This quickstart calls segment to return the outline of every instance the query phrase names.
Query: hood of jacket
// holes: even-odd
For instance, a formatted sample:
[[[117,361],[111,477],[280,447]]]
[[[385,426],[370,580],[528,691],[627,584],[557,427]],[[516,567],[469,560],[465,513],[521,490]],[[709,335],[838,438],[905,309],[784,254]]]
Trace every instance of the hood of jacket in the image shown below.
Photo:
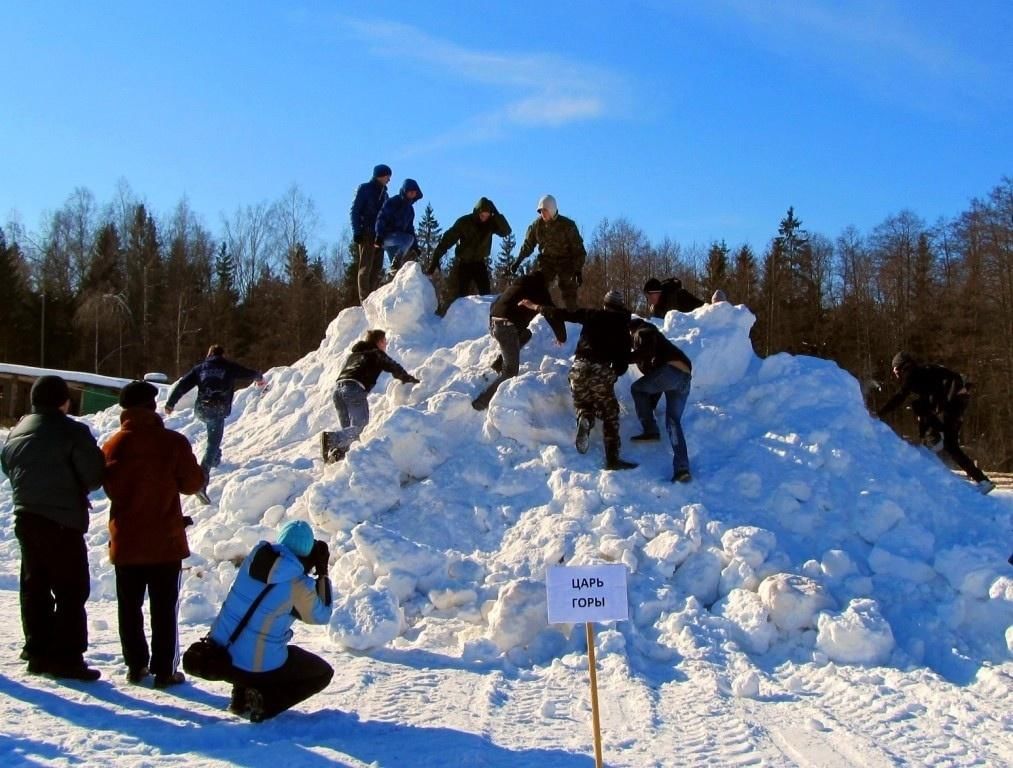
[[[406,192],[411,191],[416,192],[416,197],[413,203],[422,199],[423,195],[422,191],[418,183],[414,179],[406,178],[401,186],[399,193],[403,198]]]
[[[302,563],[294,553],[286,547],[280,545],[261,542],[250,564],[249,574],[254,580],[269,584],[274,584],[288,582],[301,577],[305,574],[305,569]]]

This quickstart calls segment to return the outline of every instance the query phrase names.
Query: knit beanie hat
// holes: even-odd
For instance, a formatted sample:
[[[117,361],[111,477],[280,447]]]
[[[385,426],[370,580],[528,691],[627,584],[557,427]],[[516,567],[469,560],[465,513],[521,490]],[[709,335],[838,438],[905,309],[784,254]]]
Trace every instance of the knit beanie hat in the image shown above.
[[[389,177],[393,175],[390,167],[384,164],[379,164],[374,167],[373,172],[373,178],[377,178],[385,176]]]
[[[305,557],[309,555],[314,545],[313,532],[309,524],[304,521],[291,521],[282,528],[277,543],[286,547],[298,557]]]
[[[155,411],[158,391],[155,386],[145,381],[135,380],[129,383],[122,388],[119,395],[119,404],[122,408],[141,407],[145,407]]]
[[[33,406],[45,408],[60,408],[70,397],[69,389],[65,381],[60,376],[52,375],[46,375],[37,379],[32,386],[30,393],[30,399]]]
[[[626,308],[624,303],[622,294],[616,290],[610,290],[605,294],[603,302],[606,308],[611,308],[625,310]]]
[[[543,209],[548,211],[552,217],[557,214],[558,210],[557,204],[555,198],[551,195],[544,195],[539,199],[536,211],[540,213]]]
[[[660,281],[656,278],[649,278],[644,285],[643,290],[644,293],[655,292],[660,292],[662,287]]]

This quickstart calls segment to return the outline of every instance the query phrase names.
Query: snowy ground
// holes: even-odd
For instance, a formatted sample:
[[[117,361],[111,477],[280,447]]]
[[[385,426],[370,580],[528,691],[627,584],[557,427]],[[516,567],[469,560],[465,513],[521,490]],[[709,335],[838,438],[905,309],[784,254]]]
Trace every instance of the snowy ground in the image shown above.
[[[754,318],[744,308],[721,304],[667,317],[663,328],[694,360],[694,390],[685,416],[694,482],[672,486],[670,450],[663,445],[626,446],[623,454],[642,465],[632,472],[603,473],[599,430],[586,457],[572,448],[573,416],[565,375],[579,327],[560,349],[541,320],[522,356],[522,375],[501,389],[487,413],[475,413],[469,401],[484,384],[494,349],[486,333],[488,299],[459,300],[442,321],[428,281],[412,263],[361,309],[348,309],[332,322],[321,348],[292,366],[271,371],[269,392],[240,392],[224,443],[225,463],[211,481],[211,507],[185,502],[195,519],[180,612],[183,645],[205,632],[232,580],[234,560],[288,519],[306,518],[331,545],[337,605],[328,628],[297,627],[296,642],[332,660],[336,675],[326,692],[273,721],[254,727],[226,713],[227,686],[199,681],[167,692],[125,685],[116,633],[112,571],[106,555],[107,500],[98,493],[89,537],[93,575],[90,660],[105,674],[97,684],[67,684],[25,674],[17,615],[17,554],[7,482],[0,485],[0,616],[0,763],[7,765],[190,765],[593,766],[584,628],[546,625],[545,566],[619,562],[629,569],[630,621],[597,626],[598,681],[606,766],[761,765],[780,766],[1013,765],[1013,570],[1005,562],[1013,543],[1013,491],[983,497],[926,451],[909,446],[865,412],[857,382],[829,361],[781,355],[761,361],[752,354],[747,335]],[[318,431],[336,428],[329,392],[348,346],[369,326],[388,329],[391,354],[423,381],[411,387],[383,378],[371,398],[372,425],[344,463],[324,467],[317,454]],[[204,437],[184,402],[167,424],[186,433],[201,451]],[[638,431],[628,393],[633,372],[618,383],[625,437]],[[118,408],[87,420],[101,442],[116,428]]]

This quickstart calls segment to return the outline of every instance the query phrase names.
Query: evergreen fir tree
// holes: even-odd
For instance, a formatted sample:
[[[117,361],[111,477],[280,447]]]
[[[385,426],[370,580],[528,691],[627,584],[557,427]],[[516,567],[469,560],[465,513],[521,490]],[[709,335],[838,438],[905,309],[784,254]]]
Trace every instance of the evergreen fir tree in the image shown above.
[[[443,233],[440,225],[434,214],[431,204],[427,204],[422,217],[416,227],[416,234],[417,244],[420,250],[420,262],[425,268],[430,263],[437,245]]]
[[[504,290],[511,280],[511,275],[510,268],[514,258],[513,250],[516,246],[516,239],[513,232],[500,240],[500,249],[493,266],[493,285],[499,291]]]

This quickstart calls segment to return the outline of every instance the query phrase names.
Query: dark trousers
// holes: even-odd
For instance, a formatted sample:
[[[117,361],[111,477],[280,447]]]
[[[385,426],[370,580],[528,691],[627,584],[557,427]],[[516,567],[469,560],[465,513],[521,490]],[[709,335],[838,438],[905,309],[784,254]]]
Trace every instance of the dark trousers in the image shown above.
[[[167,675],[176,670],[179,660],[177,621],[181,566],[180,560],[167,563],[115,566],[119,633],[124,661],[131,670],[147,666],[154,675]],[[148,596],[152,639],[150,653],[145,633],[143,610],[146,591]]]
[[[28,513],[23,513],[16,516],[15,533],[21,549],[20,590],[21,619],[25,638],[24,650],[30,658],[47,659],[72,665],[82,662],[88,641],[85,604],[90,593],[90,575],[83,532],[63,526],[46,518]]]
[[[490,292],[490,277],[488,265],[483,261],[474,261],[472,262],[461,262],[456,265],[456,295],[446,303],[451,303],[454,299],[473,294],[470,289],[473,283],[475,287],[475,294],[487,296]]]
[[[361,240],[357,246],[358,255],[357,278],[357,284],[360,303],[379,285],[383,263],[383,253],[378,249],[374,249],[374,234],[370,233],[361,235]]]
[[[502,383],[518,374],[520,349],[532,338],[532,332],[526,328],[521,328],[512,322],[501,318],[490,318],[490,334],[498,342],[501,351],[499,356],[500,368],[500,373],[473,402],[482,409],[488,407],[489,403]]]
[[[333,675],[333,668],[320,657],[291,644],[288,648],[288,657],[284,665],[277,669],[265,672],[253,673],[238,669],[233,669],[232,680],[234,686],[233,700],[236,700],[238,690],[253,688],[261,693],[264,703],[264,718],[271,718],[300,702],[323,690],[329,683]]]
[[[951,399],[942,410],[941,416],[928,401],[920,398],[912,401],[912,409],[918,421],[920,437],[924,438],[928,433],[942,437],[944,449],[969,478],[977,482],[986,479],[985,475],[962,449],[960,445],[960,435],[964,414],[969,404],[969,395],[961,394]]]

